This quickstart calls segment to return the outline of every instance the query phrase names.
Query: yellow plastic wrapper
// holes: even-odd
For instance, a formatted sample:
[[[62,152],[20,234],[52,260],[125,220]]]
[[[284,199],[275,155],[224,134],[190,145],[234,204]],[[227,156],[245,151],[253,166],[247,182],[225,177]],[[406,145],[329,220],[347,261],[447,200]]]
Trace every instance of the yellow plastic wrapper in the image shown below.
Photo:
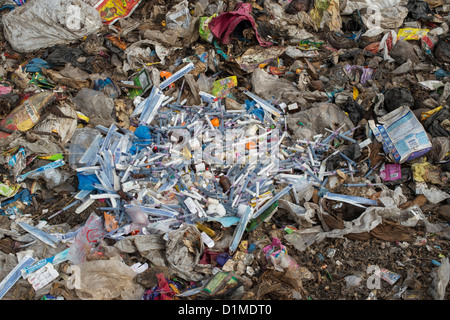
[[[439,107],[438,107],[432,110],[426,112],[422,112],[421,115],[421,121],[424,121],[431,116],[442,109],[443,107],[441,106]]]
[[[7,184],[0,183],[0,196],[6,197],[7,198],[11,197],[17,193],[21,186],[19,184],[11,186],[5,185]]]
[[[425,181],[424,177],[427,171],[433,168],[433,167],[430,163],[426,162],[422,163],[416,163],[411,166],[411,168],[413,172],[413,178],[415,182],[425,182]]]
[[[445,183],[445,177],[441,176],[441,172],[438,167],[435,166],[428,162],[423,162],[421,163],[416,163],[411,166],[414,181],[418,183],[423,183],[421,182],[427,183],[436,184],[440,185]]]
[[[402,40],[406,41],[411,40],[419,40],[429,32],[429,29],[423,29],[409,28],[399,29],[397,36],[397,40]]]
[[[359,94],[359,90],[355,87],[353,87],[353,100],[356,100],[358,98]]]

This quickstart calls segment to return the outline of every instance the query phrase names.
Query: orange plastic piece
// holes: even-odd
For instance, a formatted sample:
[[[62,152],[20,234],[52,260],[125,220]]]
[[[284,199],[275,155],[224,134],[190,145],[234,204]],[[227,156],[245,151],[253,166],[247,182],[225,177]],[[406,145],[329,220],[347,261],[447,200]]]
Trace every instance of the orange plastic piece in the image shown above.
[[[255,149],[256,147],[256,143],[252,141],[251,141],[247,143],[246,146],[247,150]]]
[[[161,71],[160,73],[160,77],[167,79],[171,77],[172,75],[173,74],[167,71]],[[175,87],[174,86],[174,83],[173,83],[168,86],[171,88]]]
[[[211,120],[211,124],[215,127],[218,127],[220,124],[220,122],[218,118],[215,118]]]

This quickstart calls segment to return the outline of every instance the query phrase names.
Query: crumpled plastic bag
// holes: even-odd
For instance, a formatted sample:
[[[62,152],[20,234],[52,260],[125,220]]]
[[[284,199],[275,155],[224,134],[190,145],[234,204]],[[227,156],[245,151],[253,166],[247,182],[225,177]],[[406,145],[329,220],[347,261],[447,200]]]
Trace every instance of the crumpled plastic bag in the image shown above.
[[[130,70],[139,70],[147,63],[141,58],[150,57],[153,47],[155,50],[156,54],[160,60],[161,64],[165,64],[165,59],[168,55],[172,53],[172,50],[162,45],[156,41],[148,40],[142,40],[134,43],[127,48],[124,53],[126,57],[126,62],[124,62],[123,69],[126,72]]]
[[[274,18],[275,19],[270,20],[269,22],[273,30],[277,30],[283,37],[287,43],[289,43],[297,45],[299,41],[314,38],[314,37],[311,33],[307,32],[305,28],[308,27],[315,29],[316,25],[309,14],[305,11],[299,11],[295,14],[290,14],[286,12],[282,5],[271,1],[264,1],[264,9],[272,13]]]
[[[90,118],[90,123],[97,125],[102,125],[108,127],[114,122],[112,115],[114,108],[114,100],[107,96],[102,92],[86,88],[82,88],[72,100],[75,105],[77,109]]]
[[[403,4],[406,2],[403,0],[378,0],[374,1],[370,0],[353,0],[351,1],[347,1],[343,10],[341,10],[341,15],[350,15],[357,10],[359,10],[366,13],[361,14],[361,18],[368,29],[368,32],[373,32],[374,30],[381,29],[387,30],[400,28],[409,11]]]
[[[242,69],[250,73],[255,69],[261,64],[267,64],[275,60],[284,53],[285,47],[273,46],[269,48],[265,48],[260,46],[253,46],[244,52],[240,57],[236,58],[236,62],[240,65],[241,69]]]
[[[1,138],[0,141],[3,140],[6,142],[10,141],[10,137],[17,137],[7,144],[6,144],[9,148],[18,147],[24,147],[28,154],[35,154],[39,155],[54,154],[62,153],[63,149],[55,140],[52,136],[40,135],[42,136],[37,136],[37,134],[26,132],[26,138],[19,135],[19,131],[13,131],[15,132],[6,138]]]
[[[164,253],[166,247],[165,242],[160,235],[156,234],[151,234],[149,235],[143,235],[129,236],[124,238],[116,243],[114,247],[118,249],[122,252],[129,253],[139,252],[139,254],[149,260],[153,265],[162,267],[166,265],[163,257]]]
[[[57,168],[52,168],[44,171],[40,172],[33,173],[27,176],[27,179],[36,180],[43,179],[45,182],[45,186],[50,190],[54,189],[56,187],[61,185],[65,182],[71,177],[68,173],[61,170]]]
[[[203,279],[203,275],[196,270],[196,266],[199,264],[200,258],[204,251],[204,244],[201,239],[201,235],[199,231],[196,227],[189,225],[182,225],[179,229],[173,230],[168,233],[169,239],[166,246],[166,258],[171,268],[175,270],[178,274],[186,280],[193,281],[199,281]]]
[[[87,150],[96,138],[101,135],[100,131],[94,128],[85,127],[83,128],[77,128],[72,136],[69,148],[69,164],[71,168],[75,169],[85,164],[80,163],[80,160],[83,156]]]
[[[258,68],[255,68],[252,74],[251,80],[255,93],[256,94],[269,101],[274,97],[274,100],[283,101],[287,104],[296,102],[302,109],[308,106],[307,99],[303,96],[306,96],[307,92],[298,88],[291,82],[283,78],[279,78],[278,76],[271,75],[262,69]],[[326,93],[322,93],[325,99],[326,97]]]
[[[133,269],[118,259],[111,259],[109,260],[100,260],[84,262],[80,264],[69,266],[68,271],[71,275],[66,281],[66,285],[68,289],[74,289],[78,297],[82,300],[110,300],[120,298],[123,300],[140,300],[146,288],[141,286],[134,281],[136,274]]]
[[[77,115],[74,109],[70,105],[66,103],[61,103],[63,104],[57,108],[64,116],[59,115],[59,116],[51,112],[43,118],[41,120],[34,128],[37,132],[57,133],[60,138],[63,145],[65,146],[69,141],[77,128]]]
[[[173,29],[178,27],[187,28],[191,25],[192,18],[189,11],[188,5],[188,1],[185,0],[172,7],[166,15],[166,27],[169,29]]]
[[[344,225],[344,229],[334,229],[330,231],[322,232],[317,234],[315,239],[318,243],[326,238],[340,238],[348,234],[357,234],[367,232],[369,232],[380,224],[382,223],[382,216],[390,213],[391,208],[375,207],[369,207],[357,218],[351,221],[343,221]]]
[[[292,219],[298,224],[302,227],[307,228],[305,227],[310,227],[315,224],[314,218],[318,209],[318,205],[314,203],[310,202],[304,202],[303,207],[282,199],[279,199],[279,208],[285,209],[289,212]]]
[[[68,44],[98,31],[102,25],[99,13],[91,6],[79,0],[36,0],[28,2],[24,5],[15,9],[3,16],[4,33],[7,40],[15,51],[22,53],[30,52],[55,45]]]
[[[445,126],[446,121],[450,118],[450,107],[445,104],[445,100],[441,101],[443,108],[429,117],[423,122],[423,127],[427,128],[427,132],[433,137],[450,137],[450,131],[446,125]],[[450,83],[446,83],[443,94],[444,96],[446,89],[450,90]]]
[[[395,210],[400,206],[406,202],[407,202],[407,198],[403,195],[401,187],[398,187],[393,190],[389,189],[386,187],[381,193],[379,199],[383,204],[385,208],[390,208],[391,210]]]
[[[442,262],[438,270],[433,272],[432,275],[433,280],[430,289],[432,295],[435,300],[444,300],[445,296],[446,289],[450,279],[450,267],[449,258],[447,257],[442,259]]]
[[[172,29],[167,29],[163,31],[155,30],[148,29],[143,32],[143,38],[146,39],[158,42],[162,46],[164,46],[173,50],[188,46],[192,44],[200,38],[200,35],[198,31],[198,25],[199,17],[193,17],[191,23],[188,28],[179,27]]]
[[[320,103],[309,109],[300,111],[287,117],[288,124],[288,128],[292,128],[293,132],[292,136],[296,139],[310,139],[315,135],[321,133],[323,134],[327,132],[323,128],[328,128],[334,130],[343,125],[344,125],[343,132],[354,128],[354,125],[347,114],[340,108],[336,105],[331,103],[325,103]],[[298,125],[299,121],[305,125]]]
[[[379,27],[386,30],[391,30],[396,29],[401,27],[404,21],[408,14],[408,9],[402,6],[392,6],[383,8],[383,7],[379,8],[379,11],[374,11],[376,12],[371,14],[362,15],[362,19],[365,25],[369,27],[371,24],[371,20],[373,21],[372,23],[377,24],[379,23]]]

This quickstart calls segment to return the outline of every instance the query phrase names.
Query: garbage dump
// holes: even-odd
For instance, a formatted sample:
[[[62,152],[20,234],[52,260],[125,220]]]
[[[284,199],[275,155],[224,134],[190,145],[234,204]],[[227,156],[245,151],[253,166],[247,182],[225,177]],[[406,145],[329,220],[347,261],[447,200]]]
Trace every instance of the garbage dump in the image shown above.
[[[450,182],[450,2],[443,0],[292,0],[288,1],[160,0],[5,0],[0,2],[1,25],[0,102],[0,300],[176,300],[186,302],[186,308],[175,311],[189,315],[188,303],[196,301],[353,300],[449,300]]]

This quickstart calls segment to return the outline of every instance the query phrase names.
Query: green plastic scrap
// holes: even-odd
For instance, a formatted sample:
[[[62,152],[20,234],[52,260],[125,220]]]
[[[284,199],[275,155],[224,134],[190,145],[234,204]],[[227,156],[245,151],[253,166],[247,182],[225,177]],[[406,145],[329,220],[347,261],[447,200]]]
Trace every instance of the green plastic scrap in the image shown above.
[[[225,60],[228,60],[228,55],[224,53],[216,41],[213,41],[213,44],[217,50],[217,53],[221,55]]]
[[[253,219],[251,219],[247,225],[246,230],[248,232],[253,230],[259,226],[264,221],[271,216],[278,207],[279,203],[280,202],[276,201],[273,204],[257,217]]]
[[[30,82],[28,83],[33,84],[41,88],[48,89],[53,89],[55,86],[51,83],[40,73],[34,73],[31,78]]]
[[[9,186],[5,184],[1,183],[0,184],[0,195],[7,198],[12,197],[20,187],[20,185],[13,186]]]

